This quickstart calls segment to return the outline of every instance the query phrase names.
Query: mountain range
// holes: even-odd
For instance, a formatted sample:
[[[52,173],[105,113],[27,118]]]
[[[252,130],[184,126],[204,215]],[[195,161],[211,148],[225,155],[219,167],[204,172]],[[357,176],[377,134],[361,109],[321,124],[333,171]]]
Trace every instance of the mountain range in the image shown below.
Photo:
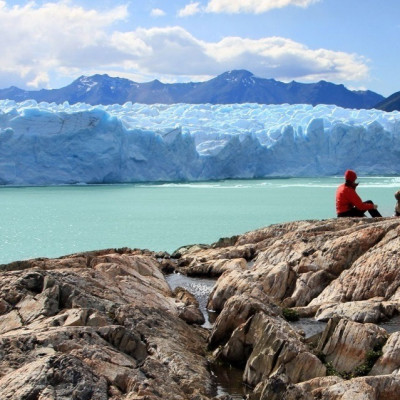
[[[26,91],[14,86],[4,89],[0,89],[0,99],[8,99],[20,102],[29,99],[33,99],[39,102],[54,102],[60,104],[67,101],[71,104],[80,102],[93,105],[100,104],[123,104],[127,102],[150,104],[172,104],[177,103],[200,104],[206,103],[215,104],[248,103],[271,104],[333,104],[345,108],[368,109],[384,101],[384,97],[372,91],[351,91],[341,84],[337,85],[323,80],[316,83],[307,84],[295,82],[285,83],[271,79],[260,78],[245,70],[234,70],[222,74],[210,80],[203,82],[196,82],[165,84],[157,80],[144,83],[139,83],[126,79],[104,75],[82,76],[63,88],[55,89],[43,89],[36,91]]]
[[[400,111],[400,91],[393,94],[376,105],[374,108],[389,112],[396,111]]]

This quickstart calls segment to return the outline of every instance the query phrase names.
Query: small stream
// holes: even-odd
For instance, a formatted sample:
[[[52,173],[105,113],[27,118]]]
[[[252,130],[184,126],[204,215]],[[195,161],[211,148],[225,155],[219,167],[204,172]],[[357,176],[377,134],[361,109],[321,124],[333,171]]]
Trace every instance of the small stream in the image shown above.
[[[297,331],[302,331],[304,334],[305,339],[309,339],[316,335],[317,335],[323,332],[327,324],[326,322],[318,321],[313,318],[302,318],[297,321],[290,322],[290,325]]]
[[[206,321],[202,326],[207,329],[211,329],[216,318],[216,313],[208,310],[207,305],[208,299],[217,279],[190,277],[178,273],[174,273],[166,276],[166,280],[173,291],[176,287],[183,287],[192,293],[196,298],[199,303],[199,307],[204,316]],[[220,365],[216,363],[211,365],[211,371],[217,384],[217,396],[224,395],[229,395],[232,400],[241,400],[245,398],[246,392],[246,388],[242,381],[243,371],[234,367],[225,365]]]
[[[199,303],[199,307],[204,316],[206,321],[202,326],[208,329],[212,329],[213,325],[218,314],[207,309],[207,304],[209,296],[215,284],[217,279],[193,277],[186,276],[179,273],[174,273],[166,276],[166,279],[172,291],[179,286],[185,288],[194,295]],[[242,380],[243,371],[232,366],[226,365],[212,364],[211,370],[217,384],[217,396],[224,395],[229,395],[232,400],[241,400],[245,398],[248,391]],[[312,318],[303,318],[298,321],[290,322],[293,328],[304,333],[305,339],[310,339],[316,335],[320,334],[325,328],[327,322],[319,322]]]
[[[382,322],[379,324],[379,326],[385,329],[389,334],[400,331],[400,315],[396,315],[396,316],[392,318],[388,321]]]
[[[182,287],[187,290],[194,295],[199,303],[199,307],[205,318],[206,322],[202,325],[204,328],[211,329],[216,318],[216,313],[208,310],[207,307],[208,298],[216,282],[216,279],[204,278],[189,277],[179,273],[172,273],[174,274],[166,275],[166,279],[172,291],[177,287]]]

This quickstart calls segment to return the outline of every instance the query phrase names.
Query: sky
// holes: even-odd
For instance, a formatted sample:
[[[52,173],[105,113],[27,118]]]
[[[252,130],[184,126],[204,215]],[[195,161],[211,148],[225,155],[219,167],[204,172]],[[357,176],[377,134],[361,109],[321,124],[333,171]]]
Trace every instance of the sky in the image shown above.
[[[127,78],[137,82],[146,82],[157,79],[165,83],[205,81],[229,70],[245,69],[262,78],[271,78],[285,82],[293,81],[308,83],[324,80],[343,85],[352,90],[372,90],[386,97],[400,90],[400,0],[98,0],[22,1],[0,0],[0,88],[15,86],[27,90],[50,89],[66,86],[82,75],[105,74],[115,77]]]

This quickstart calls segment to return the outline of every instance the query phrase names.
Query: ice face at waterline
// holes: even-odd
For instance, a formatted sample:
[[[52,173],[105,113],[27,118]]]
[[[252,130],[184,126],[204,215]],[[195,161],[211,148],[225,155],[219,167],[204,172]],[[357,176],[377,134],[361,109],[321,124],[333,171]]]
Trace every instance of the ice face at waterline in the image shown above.
[[[132,104],[101,106],[37,103],[33,101],[18,103],[4,99],[0,104],[0,184],[25,185],[41,185],[54,184],[200,180],[286,176],[313,176],[342,175],[345,169],[352,168],[360,174],[400,174],[400,113],[374,110],[359,110],[345,109],[335,106],[233,104],[229,105],[192,104],[158,105]]]

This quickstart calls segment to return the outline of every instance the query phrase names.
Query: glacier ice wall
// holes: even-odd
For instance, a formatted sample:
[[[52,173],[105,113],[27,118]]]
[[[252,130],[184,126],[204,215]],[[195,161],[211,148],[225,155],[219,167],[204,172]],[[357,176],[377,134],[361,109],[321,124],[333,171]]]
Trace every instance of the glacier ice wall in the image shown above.
[[[352,168],[360,174],[400,174],[400,113],[374,110],[353,110],[327,105],[269,105],[247,104],[220,105],[200,104],[153,105],[133,104],[102,106],[37,103],[31,100],[20,103],[4,99],[0,104],[0,185],[40,185],[55,184],[198,180],[287,176],[321,176],[342,174],[345,169]]]

